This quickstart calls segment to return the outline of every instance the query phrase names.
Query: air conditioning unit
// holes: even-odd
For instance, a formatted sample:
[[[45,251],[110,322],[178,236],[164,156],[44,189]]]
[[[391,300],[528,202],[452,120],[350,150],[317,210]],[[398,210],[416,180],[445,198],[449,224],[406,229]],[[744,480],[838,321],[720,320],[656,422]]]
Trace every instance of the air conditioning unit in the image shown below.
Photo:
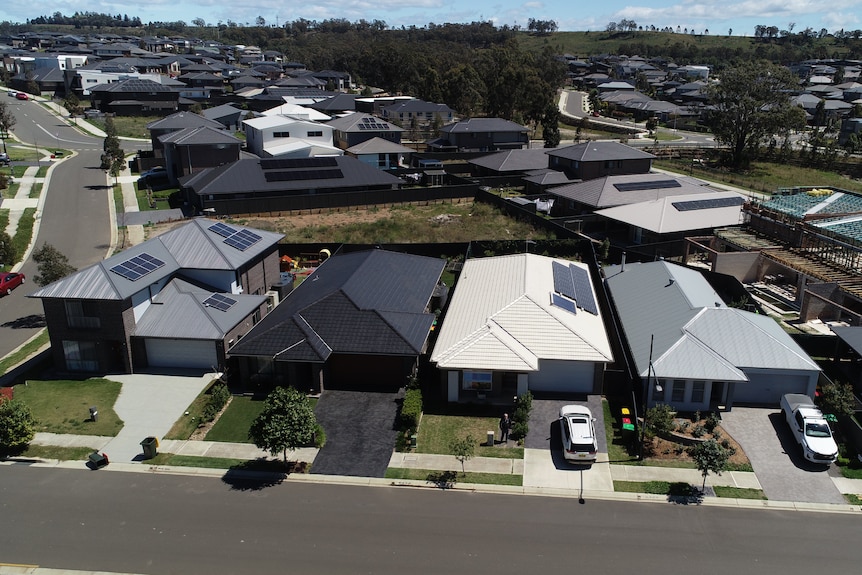
[[[279,297],[279,292],[272,290],[266,292],[267,302],[267,307],[270,311],[277,306],[280,300]]]

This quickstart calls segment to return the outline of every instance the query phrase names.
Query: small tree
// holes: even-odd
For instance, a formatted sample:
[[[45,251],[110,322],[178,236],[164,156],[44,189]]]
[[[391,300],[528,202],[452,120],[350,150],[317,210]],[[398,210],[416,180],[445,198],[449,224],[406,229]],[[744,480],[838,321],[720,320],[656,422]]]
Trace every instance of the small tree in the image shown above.
[[[688,449],[688,453],[696,463],[698,470],[702,473],[703,481],[701,492],[705,490],[705,482],[710,471],[719,475],[727,469],[728,460],[735,451],[731,448],[725,448],[714,439],[708,439]]]
[[[473,457],[475,453],[475,448],[476,440],[469,433],[466,437],[452,439],[449,446],[451,452],[462,465],[462,473],[465,473],[465,462]]]
[[[561,137],[559,127],[560,112],[556,104],[550,103],[546,108],[541,121],[543,132],[544,148],[555,148],[560,145]]]
[[[23,452],[35,435],[36,422],[26,404],[18,400],[9,400],[0,396],[0,458],[17,455]]]
[[[13,265],[17,260],[17,251],[10,236],[4,231],[0,231],[0,265]]]
[[[74,266],[70,265],[67,257],[50,244],[44,243],[41,247],[34,251],[32,256],[38,267],[38,273],[34,278],[35,282],[40,286],[45,286],[69,275],[78,270]]]
[[[287,452],[308,444],[312,441],[316,425],[316,417],[305,395],[291,387],[278,387],[270,393],[265,402],[263,410],[251,425],[248,436],[256,446],[267,451],[275,457],[281,451],[285,464],[287,461]]]
[[[848,383],[844,382],[831,382],[821,387],[821,394],[817,399],[817,403],[821,410],[825,413],[833,414],[837,416],[852,416],[855,410],[855,399],[852,386]]]

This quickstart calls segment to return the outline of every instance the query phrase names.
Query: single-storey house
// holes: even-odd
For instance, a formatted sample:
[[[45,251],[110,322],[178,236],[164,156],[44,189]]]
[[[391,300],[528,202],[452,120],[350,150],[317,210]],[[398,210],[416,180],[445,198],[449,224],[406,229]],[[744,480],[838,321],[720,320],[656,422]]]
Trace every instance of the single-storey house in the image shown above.
[[[224,369],[226,350],[253,327],[269,310],[267,291],[280,282],[278,244],[283,235],[200,218],[196,219],[37,290],[28,296],[42,299],[54,363],[60,371],[98,373],[117,371],[130,373],[152,367],[173,368]]]
[[[485,400],[511,401],[512,397],[529,391],[559,394],[584,394],[601,393],[605,366],[614,359],[589,269],[587,264],[528,253],[467,259],[455,287],[430,359],[440,371],[445,396],[450,402]]]
[[[348,155],[354,157],[363,162],[374,166],[380,169],[391,169],[410,165],[410,156],[416,151],[412,149],[391,141],[380,138],[372,138],[349,148],[344,152]]]
[[[529,130],[523,126],[505,119],[497,118],[472,118],[442,126],[439,130],[439,137],[427,143],[430,151],[492,151],[510,149],[520,149],[529,147]]]
[[[370,139],[379,138],[400,144],[404,129],[372,115],[357,112],[334,118],[327,123],[334,131],[333,137],[335,144],[340,148],[345,149],[350,148]]]
[[[395,391],[402,387],[416,368],[419,357],[424,353],[435,318],[432,307],[432,299],[445,265],[445,260],[382,250],[369,250],[344,254],[336,253],[317,268],[230,351],[230,360],[237,365],[242,380],[264,380],[318,391],[334,388],[373,391]]]
[[[772,318],[727,306],[699,271],[661,260],[647,263],[615,265],[604,269],[605,282],[622,331],[621,337],[631,360],[636,395],[648,406],[666,403],[679,410],[693,411],[730,410],[734,404],[777,405],[783,393],[798,393],[813,396],[821,369]]]

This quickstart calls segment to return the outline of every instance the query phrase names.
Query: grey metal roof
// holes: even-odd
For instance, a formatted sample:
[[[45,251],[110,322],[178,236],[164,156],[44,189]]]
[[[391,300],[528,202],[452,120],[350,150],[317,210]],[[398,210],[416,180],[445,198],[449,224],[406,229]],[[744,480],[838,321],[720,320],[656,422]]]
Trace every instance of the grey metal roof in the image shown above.
[[[849,345],[856,353],[862,355],[862,327],[856,326],[851,327],[837,326],[831,328],[835,335]]]
[[[247,112],[228,104],[224,104],[214,107],[205,109],[200,113],[204,117],[211,120],[219,120],[217,119],[233,116],[239,116]]]
[[[674,378],[709,379],[720,381],[747,381],[744,369],[819,370],[817,366],[793,340],[770,318],[733,308],[727,308],[720,297],[698,271],[664,261],[622,266],[611,266],[605,269],[606,282],[637,370],[642,378],[648,375],[651,341],[654,372],[657,377]]]
[[[536,148],[534,149],[522,149],[501,151],[469,160],[468,163],[499,172],[523,172],[529,170],[539,169],[548,167],[548,159],[545,148]]]
[[[547,155],[583,162],[594,162],[610,160],[645,159],[655,159],[654,155],[618,142],[598,141],[589,141],[569,146],[546,151]]]
[[[147,289],[149,285],[164,280],[182,269],[209,270],[235,270],[273,247],[283,236],[279,234],[231,224],[236,230],[249,229],[261,236],[261,240],[243,252],[224,243],[224,238],[208,229],[215,221],[197,217],[186,224],[126,250],[33,292],[28,297],[100,300],[123,300]],[[161,260],[165,264],[135,282],[109,270],[118,264],[144,253]]]
[[[391,153],[412,153],[416,150],[379,137],[375,137],[344,150],[349,153],[357,155],[366,154]]]
[[[324,361],[332,353],[415,356],[423,349],[434,318],[426,309],[445,265],[445,260],[379,250],[372,250],[333,256],[319,267],[230,350],[230,355],[266,357],[287,361]]]
[[[136,324],[133,335],[143,337],[220,340],[238,324],[262,305],[267,297],[262,295],[226,294],[237,303],[225,311],[208,306],[203,303],[215,292],[180,279],[172,279],[153,299],[153,305],[150,305]]]
[[[178,130],[186,128],[208,126],[217,130],[224,128],[219,122],[207,118],[201,115],[190,112],[178,112],[147,124],[147,130]]]
[[[319,111],[338,111],[355,110],[355,101],[357,96],[353,94],[338,94],[334,96],[313,104],[308,106]]]
[[[472,118],[445,125],[440,128],[440,132],[448,134],[452,133],[456,134],[460,133],[503,132],[511,132],[528,133],[528,128],[511,121],[499,118]]]
[[[706,193],[712,190],[706,188],[708,182],[661,173],[647,173],[613,176],[607,176],[570,184],[549,189],[548,193],[560,197],[566,198],[594,208],[606,208],[655,200],[671,196],[681,196]]]
[[[171,142],[177,145],[197,145],[224,144],[241,145],[242,141],[223,129],[215,129],[209,126],[204,126],[200,127],[192,127],[179,130],[163,135],[158,138],[161,142],[166,143]]]
[[[374,115],[356,112],[340,117],[334,118],[326,123],[337,130],[348,133],[351,132],[363,133],[388,132],[403,132],[404,129]],[[359,126],[367,119],[373,119],[375,125],[382,127],[371,130],[360,129]]]

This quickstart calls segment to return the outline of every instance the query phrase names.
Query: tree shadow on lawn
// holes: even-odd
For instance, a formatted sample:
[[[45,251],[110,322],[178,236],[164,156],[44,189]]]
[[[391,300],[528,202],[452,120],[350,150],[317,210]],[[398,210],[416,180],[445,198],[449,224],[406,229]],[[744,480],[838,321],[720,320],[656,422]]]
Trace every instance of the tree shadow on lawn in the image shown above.
[[[307,462],[283,461],[260,458],[232,466],[222,477],[222,481],[230,486],[232,490],[247,491],[256,491],[281,484],[287,476],[293,473],[308,473],[309,466]]]
[[[454,487],[457,479],[458,473],[454,471],[441,471],[439,472],[431,473],[426,477],[426,481],[433,484],[440,489],[450,489]]]
[[[2,324],[2,327],[8,327],[14,329],[30,329],[47,327],[44,315],[38,314],[33,314],[26,316],[20,317]]]
[[[687,505],[693,504],[698,505],[702,503],[705,496],[715,496],[713,488],[709,486],[705,487],[703,492],[697,487],[685,482],[673,482],[669,485],[667,501],[674,504]]]

